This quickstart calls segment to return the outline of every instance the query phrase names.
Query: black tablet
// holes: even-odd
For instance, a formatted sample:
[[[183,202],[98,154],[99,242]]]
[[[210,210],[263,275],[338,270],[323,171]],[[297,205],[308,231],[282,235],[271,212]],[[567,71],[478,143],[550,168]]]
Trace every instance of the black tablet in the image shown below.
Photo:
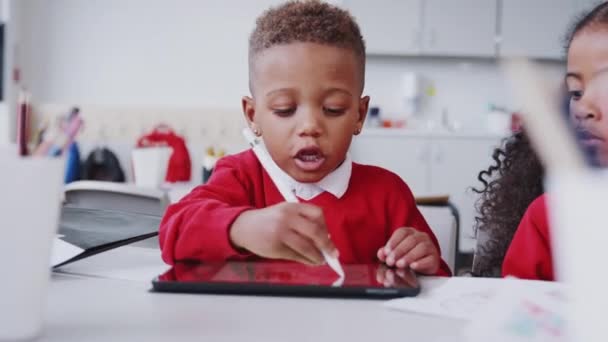
[[[392,269],[380,264],[359,264],[343,265],[346,277],[340,278],[329,266],[309,266],[301,264],[284,262],[225,262],[200,264],[186,263],[178,263],[171,269],[153,280],[153,291],[166,292],[260,295],[326,297],[392,298],[417,295],[420,291],[418,279],[413,271]]]

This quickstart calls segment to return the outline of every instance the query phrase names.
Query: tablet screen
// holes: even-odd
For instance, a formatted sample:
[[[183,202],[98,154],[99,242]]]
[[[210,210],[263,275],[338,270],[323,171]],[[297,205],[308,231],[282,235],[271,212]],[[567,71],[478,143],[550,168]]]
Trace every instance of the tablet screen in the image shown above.
[[[410,270],[400,270],[392,269],[380,264],[344,264],[345,278],[341,279],[329,266],[309,266],[301,264],[286,262],[225,262],[223,263],[207,263],[203,264],[179,263],[157,279],[161,282],[185,282],[208,283],[237,284],[259,284],[291,286],[318,286],[376,288],[419,288],[418,282],[415,274]]]

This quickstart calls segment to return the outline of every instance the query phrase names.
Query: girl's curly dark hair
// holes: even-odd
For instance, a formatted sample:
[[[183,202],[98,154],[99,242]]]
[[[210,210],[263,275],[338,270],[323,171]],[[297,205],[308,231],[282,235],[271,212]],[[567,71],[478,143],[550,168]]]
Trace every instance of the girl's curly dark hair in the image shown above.
[[[521,219],[530,203],[543,193],[543,177],[544,171],[539,159],[533,150],[528,137],[522,132],[518,132],[503,141],[502,146],[494,150],[492,157],[494,163],[487,169],[480,172],[477,178],[482,184],[482,188],[472,190],[481,195],[476,206],[478,215],[475,219],[475,229],[477,233],[478,242],[472,270],[475,276],[500,276],[503,258]]]

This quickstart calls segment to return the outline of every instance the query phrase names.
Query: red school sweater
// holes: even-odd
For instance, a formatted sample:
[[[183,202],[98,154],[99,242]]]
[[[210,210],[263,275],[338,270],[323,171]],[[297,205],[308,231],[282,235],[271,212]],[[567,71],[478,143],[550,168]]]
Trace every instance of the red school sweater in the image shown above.
[[[229,240],[229,229],[237,217],[245,210],[264,208],[284,201],[282,196],[252,151],[248,150],[238,154],[225,157],[218,161],[209,182],[196,188],[179,202],[169,206],[161,222],[159,236],[163,260],[169,264],[184,260],[214,261],[254,259],[259,257],[243,254],[236,250]],[[321,207],[333,242],[340,253],[340,262],[348,264],[377,262],[377,250],[384,246],[393,232],[399,227],[412,227],[429,235],[439,251],[439,246],[436,238],[416,206],[414,198],[408,186],[396,175],[382,168],[353,163],[351,177],[347,192],[339,199],[326,191],[308,201],[300,201]],[[438,275],[451,275],[450,269],[442,259]]]
[[[502,276],[513,276],[524,279],[541,280],[546,280],[550,281],[554,280],[549,231],[546,204],[546,195],[541,195],[529,205],[517,229],[503,261],[502,272]]]

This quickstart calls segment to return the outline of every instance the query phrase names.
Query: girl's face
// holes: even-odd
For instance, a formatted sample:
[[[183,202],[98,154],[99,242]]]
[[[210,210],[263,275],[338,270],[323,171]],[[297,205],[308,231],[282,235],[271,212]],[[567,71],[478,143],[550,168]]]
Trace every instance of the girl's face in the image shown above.
[[[570,96],[570,112],[571,118],[579,133],[580,140],[583,146],[593,151],[597,158],[597,162],[603,166],[608,166],[608,27],[600,28],[592,27],[584,30],[575,35],[568,50],[566,83]]]

